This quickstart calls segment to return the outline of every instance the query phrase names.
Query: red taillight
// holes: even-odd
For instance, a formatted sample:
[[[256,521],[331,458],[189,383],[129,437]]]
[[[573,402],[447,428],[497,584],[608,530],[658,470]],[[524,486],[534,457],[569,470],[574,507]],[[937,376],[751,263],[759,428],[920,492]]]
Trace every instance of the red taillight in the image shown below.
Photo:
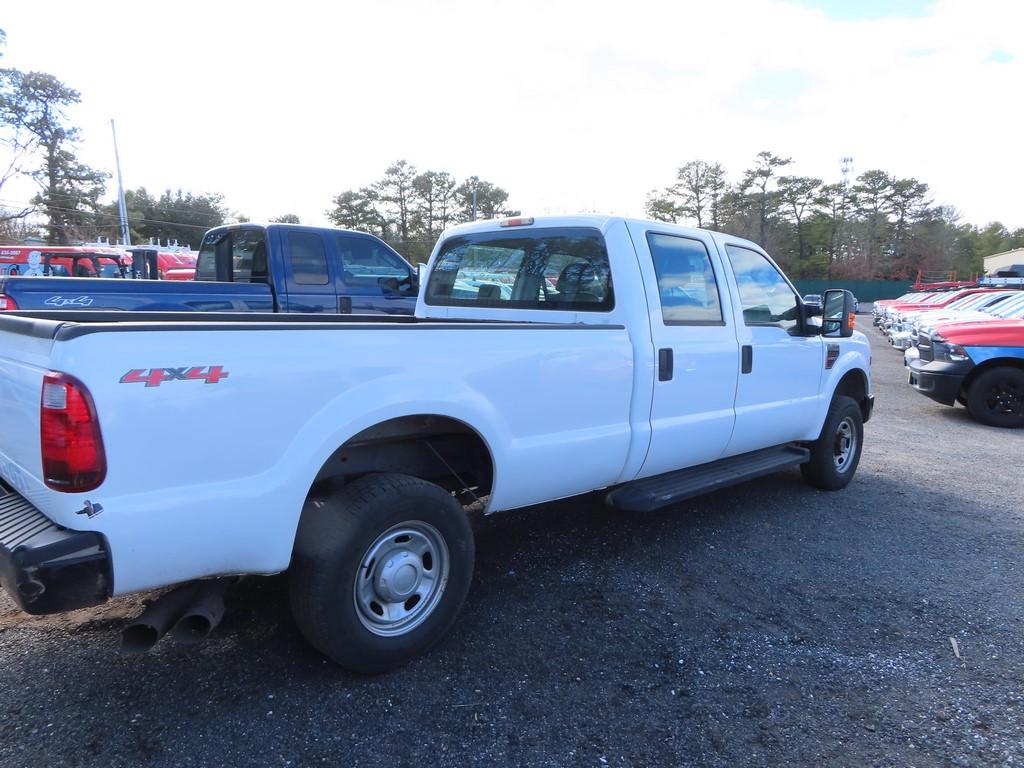
[[[17,310],[18,308],[17,304],[14,299],[6,295],[0,293],[0,311]]]
[[[499,226],[505,227],[531,226],[534,222],[534,217],[516,217],[514,218],[510,218],[499,221]]]
[[[50,372],[44,375],[42,390],[40,424],[43,478],[48,487],[62,492],[82,492],[95,489],[104,481],[106,472],[105,456],[98,418],[90,393],[80,381],[64,373]]]

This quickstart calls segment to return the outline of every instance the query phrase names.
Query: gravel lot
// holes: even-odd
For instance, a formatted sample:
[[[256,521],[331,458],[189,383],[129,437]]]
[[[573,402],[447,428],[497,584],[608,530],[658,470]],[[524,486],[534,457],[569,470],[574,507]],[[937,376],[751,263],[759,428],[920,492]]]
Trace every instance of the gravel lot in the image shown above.
[[[1024,477],[1019,469],[1024,431],[1000,431],[974,424],[963,409],[938,406],[907,387],[900,355],[867,326],[874,346],[875,407],[858,476],[846,491],[830,494],[809,489],[794,471],[699,499],[662,514],[633,516],[610,512],[597,495],[479,521],[476,583],[454,634],[428,656],[382,678],[361,678],[330,667],[302,641],[289,616],[283,578],[252,579],[235,588],[224,625],[197,651],[163,642],[149,656],[125,657],[116,651],[121,620],[139,611],[141,599],[125,599],[63,617],[27,618],[0,596],[0,766],[243,765],[673,765],[1015,765],[1024,763],[1024,565]]]

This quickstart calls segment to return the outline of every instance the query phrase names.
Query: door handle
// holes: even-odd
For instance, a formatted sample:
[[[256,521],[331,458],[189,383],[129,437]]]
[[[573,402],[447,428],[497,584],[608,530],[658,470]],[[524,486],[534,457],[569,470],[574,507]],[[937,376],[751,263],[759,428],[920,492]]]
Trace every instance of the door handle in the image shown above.
[[[741,373],[746,374],[751,373],[753,360],[752,349],[752,345],[743,345],[741,348]]]
[[[673,350],[670,348],[663,348],[658,350],[658,381],[670,381],[673,377]]]

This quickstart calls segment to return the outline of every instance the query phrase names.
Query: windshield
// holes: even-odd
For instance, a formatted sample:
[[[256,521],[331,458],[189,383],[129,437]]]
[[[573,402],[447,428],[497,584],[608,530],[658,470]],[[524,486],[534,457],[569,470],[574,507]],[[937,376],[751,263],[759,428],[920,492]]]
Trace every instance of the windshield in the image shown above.
[[[1017,294],[1009,293],[1001,293],[999,294],[987,294],[984,299],[975,303],[970,306],[971,309],[988,309],[999,305],[1012,298]]]
[[[1024,291],[1007,299],[994,307],[986,308],[986,311],[996,317],[1005,318],[1015,318],[1020,316],[1020,312],[1024,309]]]
[[[972,294],[955,300],[948,305],[947,309],[968,309],[984,305],[991,302],[994,298],[993,294],[987,293],[981,293],[979,294]]]

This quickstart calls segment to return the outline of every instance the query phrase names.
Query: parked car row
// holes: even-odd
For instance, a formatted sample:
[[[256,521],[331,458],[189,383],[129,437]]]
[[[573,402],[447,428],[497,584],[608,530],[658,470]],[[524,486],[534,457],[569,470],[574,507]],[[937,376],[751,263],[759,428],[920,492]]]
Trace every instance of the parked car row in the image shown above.
[[[876,302],[872,310],[874,323],[893,346],[904,351],[904,363],[909,369],[908,383],[922,394],[944,405],[953,406],[958,403],[966,407],[974,419],[984,424],[1002,427],[1024,427],[1024,279],[1018,278],[984,279],[974,286],[910,293],[894,300]]]

